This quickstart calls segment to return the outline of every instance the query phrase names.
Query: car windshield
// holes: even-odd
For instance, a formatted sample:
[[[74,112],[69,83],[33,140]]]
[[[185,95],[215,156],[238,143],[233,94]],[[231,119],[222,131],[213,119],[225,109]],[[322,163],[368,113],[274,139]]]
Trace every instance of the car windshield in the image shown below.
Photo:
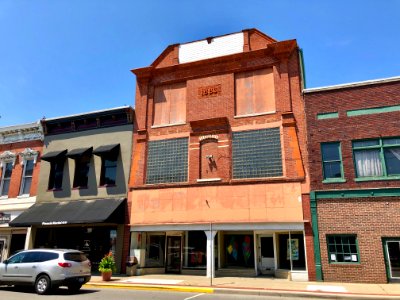
[[[86,255],[84,253],[76,252],[70,252],[68,253],[64,253],[64,259],[66,260],[78,262],[82,262],[86,260],[87,260]]]

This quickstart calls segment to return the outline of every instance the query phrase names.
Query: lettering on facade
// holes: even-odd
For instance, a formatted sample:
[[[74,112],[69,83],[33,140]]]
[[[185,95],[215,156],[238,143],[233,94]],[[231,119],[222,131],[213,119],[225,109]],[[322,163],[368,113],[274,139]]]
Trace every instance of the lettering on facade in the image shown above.
[[[66,221],[52,221],[50,222],[42,222],[42,225],[64,225],[69,223]]]
[[[11,214],[5,214],[1,212],[0,213],[0,224],[5,224],[10,222],[11,220]]]
[[[198,98],[204,98],[220,96],[221,94],[221,84],[218,84],[216,85],[201,87],[198,88]]]

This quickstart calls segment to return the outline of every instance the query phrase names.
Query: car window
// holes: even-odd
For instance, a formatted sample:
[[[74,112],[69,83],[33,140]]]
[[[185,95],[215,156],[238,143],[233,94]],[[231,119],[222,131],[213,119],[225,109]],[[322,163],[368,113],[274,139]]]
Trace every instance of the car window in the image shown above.
[[[59,255],[58,253],[46,252],[41,252],[41,256],[40,259],[42,262],[56,259],[60,256]]]
[[[27,252],[23,258],[22,261],[22,263],[29,263],[36,262],[40,262],[40,252]]]
[[[87,260],[86,255],[84,253],[76,252],[69,252],[64,254],[64,259],[67,260],[78,262],[81,262]]]
[[[9,258],[8,261],[9,264],[17,263],[21,263],[23,259],[26,254],[24,251],[23,253],[19,253]]]

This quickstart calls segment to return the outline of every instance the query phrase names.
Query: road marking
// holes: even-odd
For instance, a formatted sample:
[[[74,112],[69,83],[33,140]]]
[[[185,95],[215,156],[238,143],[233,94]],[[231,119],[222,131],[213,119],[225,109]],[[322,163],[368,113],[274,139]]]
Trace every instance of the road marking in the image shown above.
[[[195,298],[199,296],[204,295],[204,293],[200,293],[202,294],[198,294],[191,297],[186,298],[183,300],[187,300]]]

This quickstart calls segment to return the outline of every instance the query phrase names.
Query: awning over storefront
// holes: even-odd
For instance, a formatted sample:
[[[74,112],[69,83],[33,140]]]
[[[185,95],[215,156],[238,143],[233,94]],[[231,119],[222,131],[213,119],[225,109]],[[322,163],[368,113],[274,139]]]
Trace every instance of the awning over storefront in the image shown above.
[[[28,227],[33,225],[40,226],[50,226],[74,224],[93,223],[112,223],[121,224],[125,222],[125,206],[123,204],[126,199],[107,199],[85,200],[76,200],[60,201],[37,203],[32,206],[9,223],[10,226],[15,227]]]
[[[89,154],[92,152],[93,147],[88,147],[90,148],[82,148],[76,149],[69,151],[67,155],[66,156],[70,158],[74,159],[76,158],[84,155]]]
[[[65,148],[64,150],[49,152],[40,157],[42,158],[40,159],[47,161],[51,162],[51,161],[60,159],[66,156],[67,151]]]
[[[100,156],[111,152],[115,152],[119,149],[120,145],[121,144],[113,144],[109,145],[104,145],[97,148],[93,151],[93,154],[98,155]]]

